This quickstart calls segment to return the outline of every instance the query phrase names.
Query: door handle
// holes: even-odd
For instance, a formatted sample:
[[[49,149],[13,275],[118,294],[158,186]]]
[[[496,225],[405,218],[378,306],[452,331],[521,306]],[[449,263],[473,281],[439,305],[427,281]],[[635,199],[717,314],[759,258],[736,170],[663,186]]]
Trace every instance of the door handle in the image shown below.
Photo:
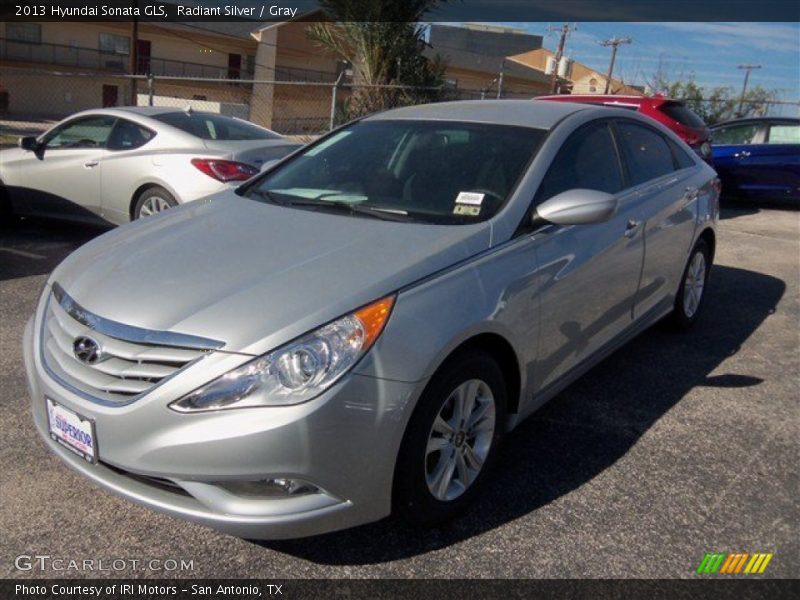
[[[629,238],[632,238],[636,233],[640,224],[640,221],[628,220],[626,226],[625,233],[624,235]]]
[[[734,154],[734,157],[739,158],[745,158],[750,156],[752,152],[744,150],[746,151],[741,151]]]
[[[684,198],[686,199],[686,204],[687,204],[697,199],[699,195],[699,189],[693,186],[687,186],[685,190]]]
[[[85,163],[84,162],[84,167],[87,168],[92,168],[98,165],[99,164],[99,160],[92,160]]]

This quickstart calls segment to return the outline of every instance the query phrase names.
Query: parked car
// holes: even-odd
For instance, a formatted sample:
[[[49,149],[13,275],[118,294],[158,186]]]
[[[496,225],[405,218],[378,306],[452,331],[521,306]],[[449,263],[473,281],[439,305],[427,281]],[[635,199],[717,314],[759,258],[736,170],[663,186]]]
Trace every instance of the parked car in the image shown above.
[[[711,136],[710,131],[705,122],[681,101],[667,98],[659,95],[651,97],[639,96],[605,95],[571,95],[540,96],[535,99],[539,100],[584,103],[595,104],[626,109],[638,112],[654,119],[674,132],[696,152],[702,158],[708,162],[711,158]]]
[[[75,251],[51,275],[23,339],[35,425],[52,452],[95,483],[146,506],[248,538],[300,537],[378,520],[395,509],[414,523],[435,524],[461,513],[485,485],[506,432],[613,350],[664,317],[680,328],[690,327],[701,314],[715,247],[718,191],[715,173],[669,130],[633,112],[582,105],[508,100],[442,103],[381,112],[331,132],[241,187],[108,232]]]
[[[0,152],[0,200],[15,213],[94,221],[99,219],[115,224],[122,224],[231,187],[258,173],[263,162],[283,157],[300,146],[276,133],[243,120],[216,114],[160,107],[125,107],[85,111],[69,117],[38,137],[25,137],[20,140],[20,147]]]
[[[731,120],[712,127],[713,143],[712,147],[713,165],[721,178],[723,198],[740,199],[800,202],[800,119],[794,118],[762,117]]]

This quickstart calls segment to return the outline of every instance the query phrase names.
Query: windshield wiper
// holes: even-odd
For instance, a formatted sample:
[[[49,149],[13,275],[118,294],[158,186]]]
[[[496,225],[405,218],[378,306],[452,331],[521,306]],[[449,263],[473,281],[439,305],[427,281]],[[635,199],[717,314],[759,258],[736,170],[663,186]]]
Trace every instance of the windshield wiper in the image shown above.
[[[406,222],[415,220],[405,212],[368,205],[339,201],[325,201],[301,200],[289,200],[281,201],[283,205],[288,206],[315,208],[324,210],[328,210],[355,215],[362,215],[388,221]]]

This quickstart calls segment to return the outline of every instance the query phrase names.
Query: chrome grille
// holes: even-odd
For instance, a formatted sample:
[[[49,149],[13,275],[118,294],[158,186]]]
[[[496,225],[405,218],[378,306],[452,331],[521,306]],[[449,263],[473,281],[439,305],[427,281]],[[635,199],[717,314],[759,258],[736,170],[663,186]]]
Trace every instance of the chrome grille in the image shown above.
[[[87,311],[71,298],[55,283],[45,311],[41,335],[41,350],[43,361],[49,372],[62,383],[92,400],[106,404],[119,405],[131,402],[148,392],[212,350],[221,346],[221,342],[169,332],[161,332],[132,327],[108,320]],[[75,340],[85,336],[96,342],[102,353],[97,361],[90,364],[79,359],[74,351]]]

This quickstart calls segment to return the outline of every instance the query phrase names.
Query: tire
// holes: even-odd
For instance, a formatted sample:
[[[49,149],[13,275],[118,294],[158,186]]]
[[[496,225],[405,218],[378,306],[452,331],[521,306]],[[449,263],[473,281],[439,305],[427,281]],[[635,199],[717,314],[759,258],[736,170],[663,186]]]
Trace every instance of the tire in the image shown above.
[[[0,228],[10,226],[19,219],[14,214],[8,192],[1,181],[0,184]]]
[[[674,331],[685,331],[692,327],[698,319],[705,302],[708,281],[712,264],[710,250],[706,242],[701,239],[696,244],[691,252],[682,276],[672,313],[668,316],[668,324]],[[699,264],[702,268],[702,276],[697,270]],[[695,283],[690,287],[692,279]],[[699,298],[696,297],[699,290]]]
[[[460,515],[479,495],[496,461],[498,449],[505,432],[507,399],[506,386],[501,369],[491,357],[482,352],[465,351],[448,360],[433,377],[424,391],[407,427],[398,457],[394,481],[394,507],[405,520],[413,525],[426,526],[439,525]],[[455,393],[460,390],[475,394],[472,416],[475,421],[471,430],[468,425],[460,428],[444,427],[436,418],[455,423]],[[453,468],[449,484],[444,483],[450,464]],[[442,449],[428,451],[429,443]],[[481,459],[481,465],[476,470],[476,458]],[[483,417],[478,419],[479,409],[483,411]]]
[[[177,201],[171,193],[162,187],[158,186],[153,186],[148,188],[139,194],[135,202],[132,217],[134,221],[142,217],[158,213],[178,205]]]

